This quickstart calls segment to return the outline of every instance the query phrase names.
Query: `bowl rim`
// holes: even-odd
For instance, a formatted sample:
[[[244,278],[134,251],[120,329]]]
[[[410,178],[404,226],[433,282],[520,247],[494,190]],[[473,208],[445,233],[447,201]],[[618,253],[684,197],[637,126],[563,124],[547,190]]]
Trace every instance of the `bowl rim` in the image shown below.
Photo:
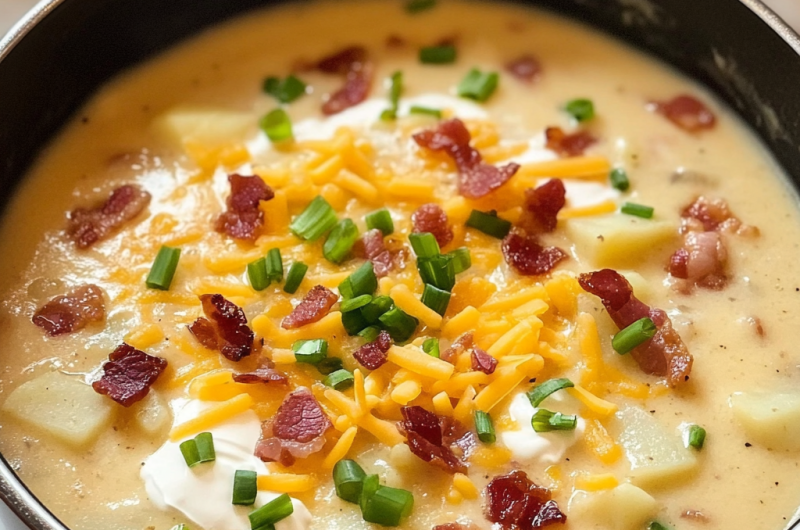
[[[0,498],[21,521],[33,530],[71,530],[58,519],[27,487],[0,453]],[[0,39],[0,64],[21,41],[46,17],[67,0],[40,0],[15,24]],[[743,4],[765,23],[800,56],[800,35],[776,13],[761,0],[736,0]],[[797,527],[800,522],[800,507],[785,528],[789,530]]]

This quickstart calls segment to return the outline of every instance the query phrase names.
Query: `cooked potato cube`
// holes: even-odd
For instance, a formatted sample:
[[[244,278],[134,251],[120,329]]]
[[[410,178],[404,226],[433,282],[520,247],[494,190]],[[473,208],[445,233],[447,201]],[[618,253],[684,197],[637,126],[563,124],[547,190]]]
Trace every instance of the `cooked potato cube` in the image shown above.
[[[770,449],[800,450],[800,394],[778,393],[774,394],[760,393],[744,393],[738,392],[731,396],[730,403],[735,416],[745,430],[749,440],[762,444]]]
[[[170,424],[171,416],[169,408],[162,398],[156,392],[151,390],[145,398],[135,405],[135,419],[140,428],[149,435],[156,435]]]
[[[658,510],[658,505],[655,499],[640,488],[628,483],[624,483],[612,489],[596,492],[590,492],[579,491],[571,498],[568,508],[568,516],[572,525],[577,528],[606,528],[610,530],[639,530],[645,528],[648,522],[652,521]]]
[[[175,109],[160,117],[156,122],[157,129],[169,139],[182,145],[194,143],[207,148],[211,148],[240,143],[244,142],[250,134],[255,132],[258,120],[256,116],[248,113],[214,109]]]

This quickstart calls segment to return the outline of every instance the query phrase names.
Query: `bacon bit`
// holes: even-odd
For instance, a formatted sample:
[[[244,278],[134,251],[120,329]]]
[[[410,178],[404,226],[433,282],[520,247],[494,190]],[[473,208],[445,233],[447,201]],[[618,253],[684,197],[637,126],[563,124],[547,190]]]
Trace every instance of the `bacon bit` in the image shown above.
[[[534,189],[526,189],[525,194],[525,212],[519,225],[529,233],[543,233],[552,232],[557,227],[557,215],[566,203],[566,189],[561,179],[552,179],[544,184]]]
[[[297,458],[304,458],[323,449],[326,441],[324,434],[332,425],[319,404],[309,390],[303,388],[288,395],[279,408],[275,416],[262,423],[262,435],[255,448],[255,456],[266,462],[276,461],[287,467],[292,465]]]
[[[524,230],[515,228],[503,239],[501,247],[507,263],[517,270],[521,275],[540,275],[548,273],[559,263],[567,258],[567,253],[556,247],[544,247],[538,243],[536,236],[526,234]]]
[[[368,60],[368,54],[365,48],[357,46],[353,46],[325,58],[317,64],[317,68],[326,73],[345,75],[345,83],[343,87],[331,95],[323,105],[322,110],[325,115],[333,115],[364,101],[368,96],[372,82],[372,67]]]
[[[295,329],[318,321],[328,314],[333,305],[338,301],[338,296],[328,289],[321,285],[317,285],[311,289],[297,307],[295,307],[291,314],[284,318],[281,325],[285,329]]]
[[[474,434],[466,429],[455,419],[444,417],[440,417],[419,406],[406,406],[401,409],[404,421],[398,422],[397,426],[400,433],[407,437],[407,443],[412,453],[421,459],[451,474],[458,472],[467,473],[467,464],[458,458],[454,450],[454,446],[461,455],[461,459],[467,459],[477,444]]]
[[[452,229],[447,215],[439,205],[432,203],[420,206],[412,215],[412,220],[414,227],[413,232],[416,233],[428,232],[434,235],[440,247],[447,245],[454,237]]]
[[[325,57],[317,63],[317,68],[324,73],[339,74],[343,75],[353,70],[357,69],[368,60],[368,52],[365,47],[357,46],[351,46],[331,55]]]
[[[705,106],[706,105],[694,97],[689,95],[680,95],[668,101],[654,101],[648,104],[648,109],[656,112],[662,115],[679,127],[685,131],[693,133],[713,129],[716,123],[716,118],[712,111]]]
[[[471,356],[471,363],[473,371],[480,371],[486,374],[492,374],[496,369],[498,362],[495,358],[477,346],[473,348]]]
[[[376,370],[387,361],[387,354],[392,344],[391,336],[383,329],[375,340],[362,346],[352,354],[353,356],[361,365],[370,370]]]
[[[275,383],[284,385],[289,383],[288,377],[283,373],[274,368],[274,363],[268,359],[262,359],[261,365],[252,372],[242,373],[233,375],[234,382],[246,384],[253,384],[262,383],[264,384]]]
[[[232,174],[227,177],[231,187],[231,193],[226,202],[228,210],[218,217],[215,224],[216,231],[244,241],[255,241],[258,229],[264,224],[264,214],[259,207],[260,202],[271,200],[274,196],[273,190],[258,176],[247,177],[237,174]]]
[[[454,364],[455,361],[461,353],[473,347],[473,343],[474,337],[473,332],[467,332],[459,337],[446,349],[440,353],[440,358],[445,361]]]
[[[199,296],[205,316],[199,318],[188,327],[190,331],[205,348],[221,352],[224,357],[234,362],[238,362],[244,357],[248,356],[255,350],[254,343],[254,333],[247,325],[247,319],[242,309],[219,294],[205,294]]]
[[[758,235],[758,228],[742,223],[731,211],[726,201],[722,199],[711,199],[700,195],[692,204],[684,208],[681,214],[682,220],[681,233],[692,231],[711,231],[733,233],[739,235],[749,236]]]
[[[123,185],[113,191],[105,203],[93,209],[77,208],[68,214],[67,234],[75,243],[78,248],[84,249],[105,238],[118,229],[125,223],[137,217],[148,205],[151,199],[151,194],[133,185]]]
[[[100,379],[92,383],[93,388],[98,394],[106,395],[123,406],[128,407],[144,398],[148,393],[150,387],[165,369],[168,363],[165,359],[149,355],[127,344],[123,343],[109,355],[109,361],[103,365],[103,374]]]
[[[101,290],[97,285],[87,284],[74,289],[66,295],[57,296],[48,302],[35,313],[32,319],[33,323],[44,330],[49,336],[57,336],[83,329],[88,323],[102,321],[105,317],[105,312],[103,295]]]
[[[507,63],[505,67],[508,72],[520,81],[531,83],[541,75],[541,65],[537,59],[529,55],[524,55]]]
[[[761,319],[758,317],[751,316],[746,318],[746,321],[752,326],[756,333],[759,337],[764,338],[766,335]]]
[[[413,135],[414,141],[420,146],[436,152],[443,151],[452,158],[458,168],[459,174],[458,184],[460,194],[467,198],[474,199],[483,197],[506,183],[518,170],[520,166],[514,162],[498,168],[485,163],[478,151],[470,146],[471,135],[461,120],[455,118],[442,122],[435,130],[426,130]]]
[[[394,259],[391,252],[386,248],[383,234],[380,229],[371,229],[362,236],[354,249],[354,254],[361,255],[368,260],[372,261],[375,274],[379,278],[386,276],[392,269],[394,265]]]
[[[644,372],[652,375],[665,376],[672,387],[689,380],[693,359],[679,335],[672,326],[671,320],[663,310],[649,307],[634,296],[632,286],[621,274],[609,269],[604,269],[599,271],[580,275],[578,279],[581,286],[586,291],[599,297],[615,324],[621,329],[644,317],[650,317],[658,329],[653,337],[633,350],[631,354]]]
[[[386,47],[392,49],[404,48],[406,45],[406,40],[402,37],[398,35],[393,34],[388,36],[385,42]]]
[[[567,134],[559,127],[548,127],[545,132],[546,138],[546,147],[555,152],[562,157],[572,157],[584,155],[585,150],[597,142],[597,139],[588,132],[583,130],[571,134]]]
[[[725,273],[725,265],[727,258],[727,252],[719,234],[715,232],[689,232],[684,237],[684,246],[675,252],[670,259],[669,273],[677,278],[691,281],[693,285],[713,290],[722,290],[727,283],[728,279]]]
[[[488,501],[486,516],[489,521],[500,524],[503,529],[511,529],[528,530],[558,523],[564,525],[568,517],[560,511],[556,502],[552,500],[550,491],[546,488],[537,485],[530,480],[524,471],[516,470],[507,475],[494,478],[486,487],[486,496]]]

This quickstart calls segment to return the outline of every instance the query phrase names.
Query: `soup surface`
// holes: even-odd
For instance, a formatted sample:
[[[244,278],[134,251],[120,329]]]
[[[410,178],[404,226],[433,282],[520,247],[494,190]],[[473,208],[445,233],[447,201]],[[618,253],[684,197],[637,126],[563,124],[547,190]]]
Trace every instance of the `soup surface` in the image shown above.
[[[653,60],[572,22],[519,6],[465,2],[347,2],[300,3],[247,16],[214,29],[115,79],[85,107],[32,169],[5,215],[0,233],[3,361],[0,452],[56,516],[75,529],[251,528],[248,514],[288,492],[294,510],[274,524],[277,529],[368,528],[366,519],[407,528],[532,527],[548,524],[577,528],[741,528],[777,530],[788,525],[800,499],[797,456],[800,449],[797,330],[790,320],[800,309],[800,284],[793,271],[800,235],[795,196],[758,143],[712,95]],[[358,481],[363,507],[337,496],[332,468],[348,458],[379,480],[377,492]],[[179,446],[202,432],[212,433],[217,459],[189,468]],[[257,473],[258,497],[238,507],[230,503],[237,469]]]

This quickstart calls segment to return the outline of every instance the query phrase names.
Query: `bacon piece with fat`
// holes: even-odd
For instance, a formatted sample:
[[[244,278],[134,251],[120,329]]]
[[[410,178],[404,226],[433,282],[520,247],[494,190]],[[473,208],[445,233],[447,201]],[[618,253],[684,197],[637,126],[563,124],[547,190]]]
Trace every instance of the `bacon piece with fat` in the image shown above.
[[[562,250],[556,247],[544,247],[540,245],[536,236],[527,234],[523,229],[514,228],[503,240],[501,248],[507,263],[522,275],[540,275],[548,273],[559,263],[567,258],[567,254]]]
[[[586,291],[599,297],[615,324],[622,329],[642,318],[650,317],[658,329],[654,336],[631,351],[631,355],[643,371],[651,375],[664,376],[673,387],[688,380],[694,360],[677,332],[672,326],[671,320],[663,310],[649,307],[635,297],[630,283],[621,275],[614,270],[604,269],[591,273],[581,274],[578,279],[581,286]]]
[[[274,417],[269,419],[262,423],[262,435],[255,448],[255,456],[266,462],[276,461],[285,466],[290,466],[298,459],[305,458],[312,454],[321,451],[326,441],[324,434],[332,425],[330,421],[315,398],[308,389],[302,388],[286,396]]]
[[[566,204],[566,189],[563,182],[559,179],[552,179],[536,188],[530,188],[525,191],[525,209],[518,225],[530,234],[545,233],[554,231],[557,225],[557,216],[559,212]]]
[[[473,332],[467,332],[460,336],[447,348],[445,350],[440,352],[440,358],[445,361],[454,364],[460,354],[465,351],[473,347],[473,343],[474,337]]]
[[[446,417],[441,417],[418,406],[404,406],[401,410],[404,420],[398,423],[398,430],[407,438],[406,442],[412,453],[424,461],[449,473],[466,473],[467,465],[463,460],[467,459],[477,444],[474,433],[466,429],[456,420]]]
[[[109,361],[102,366],[103,374],[100,379],[92,383],[92,387],[97,393],[106,395],[123,406],[128,407],[146,397],[151,386],[166,368],[168,363],[165,359],[147,354],[127,344],[123,343],[109,355]]]
[[[541,65],[537,59],[530,55],[523,55],[505,64],[505,68],[510,74],[521,81],[530,83],[537,79],[541,73]]]
[[[758,235],[758,228],[745,224],[733,214],[725,199],[714,199],[701,196],[684,208],[681,214],[682,220],[681,233],[692,231],[712,231],[730,233],[746,236]]]
[[[352,354],[353,356],[361,365],[370,370],[375,370],[387,362],[387,354],[392,344],[391,337],[387,331],[382,330],[375,340],[362,346]]]
[[[236,239],[254,242],[258,235],[258,231],[264,223],[264,214],[259,207],[260,202],[271,200],[274,196],[273,190],[258,176],[244,176],[237,174],[232,174],[227,177],[232,191],[226,201],[227,210],[218,217],[215,223],[215,231],[224,233]]]
[[[498,363],[497,359],[496,359],[485,351],[477,346],[473,348],[471,355],[471,366],[474,371],[480,371],[486,374],[490,374],[494,373]]]
[[[264,358],[259,365],[254,371],[250,372],[234,374],[233,377],[234,382],[246,384],[256,384],[260,383],[267,384],[273,383],[285,385],[289,382],[287,375],[275,369],[275,365],[271,360]]]
[[[413,229],[413,233],[422,233],[427,232],[432,234],[436,239],[441,248],[446,245],[453,239],[454,235],[447,215],[439,205],[432,203],[421,205],[412,215]]]
[[[487,499],[486,516],[489,521],[499,524],[504,530],[529,530],[555,524],[565,524],[567,516],[560,511],[556,502],[552,500],[550,491],[546,488],[537,485],[530,480],[525,472],[520,470],[515,470],[507,475],[496,477],[486,486],[485,493]]]
[[[691,95],[681,94],[668,101],[654,101],[648,104],[648,108],[660,114],[685,131],[692,133],[713,129],[716,124],[716,118],[713,112],[702,102]]]
[[[693,285],[713,290],[720,290],[724,288],[728,280],[725,271],[725,266],[727,259],[727,251],[719,233],[708,231],[706,232],[690,232],[684,235],[683,247],[677,250],[670,258],[669,271],[673,277],[690,281]]]
[[[362,65],[368,61],[368,51],[363,46],[351,46],[323,58],[317,64],[317,69],[325,73],[336,74],[346,74]]]
[[[84,249],[105,238],[118,229],[127,222],[137,217],[150,204],[151,194],[133,185],[123,185],[113,191],[107,200],[101,205],[93,209],[77,208],[68,214],[67,234],[75,243],[78,248]]]
[[[413,135],[414,141],[420,146],[435,152],[444,152],[454,160],[459,172],[458,185],[459,191],[464,197],[472,199],[481,198],[505,184],[518,170],[520,166],[513,162],[501,167],[492,166],[484,162],[479,152],[470,145],[471,135],[461,120],[455,118],[441,122],[436,129],[422,131]]]
[[[321,285],[317,285],[311,289],[300,303],[294,309],[291,314],[284,318],[281,325],[285,329],[295,329],[318,321],[328,314],[333,305],[338,301],[338,296],[328,289]]]
[[[381,229],[370,229],[360,239],[360,245],[358,250],[354,249],[354,253],[359,254],[359,250],[363,249],[364,257],[373,263],[373,268],[375,273],[378,278],[385,277],[392,269],[394,265],[394,259],[391,252],[386,247]]]
[[[219,294],[205,294],[199,296],[205,316],[199,318],[188,327],[191,332],[205,348],[221,352],[223,356],[232,361],[237,362],[249,355],[255,350],[254,333],[247,325],[247,318],[242,309]]]
[[[559,127],[548,127],[545,131],[546,143],[546,147],[555,152],[562,157],[574,157],[583,155],[586,150],[597,142],[597,139],[587,131],[583,130],[568,134]]]
[[[105,317],[105,311],[103,293],[98,286],[90,284],[77,287],[65,295],[57,296],[38,309],[31,321],[51,336],[56,336],[80,330],[90,323],[102,321]]]
[[[368,96],[372,84],[373,72],[372,66],[368,59],[368,53],[365,48],[358,46],[351,46],[324,58],[318,62],[317,67],[321,72],[344,75],[345,79],[344,85],[337,91],[330,95],[323,105],[322,110],[325,115],[333,115],[364,101]]]

